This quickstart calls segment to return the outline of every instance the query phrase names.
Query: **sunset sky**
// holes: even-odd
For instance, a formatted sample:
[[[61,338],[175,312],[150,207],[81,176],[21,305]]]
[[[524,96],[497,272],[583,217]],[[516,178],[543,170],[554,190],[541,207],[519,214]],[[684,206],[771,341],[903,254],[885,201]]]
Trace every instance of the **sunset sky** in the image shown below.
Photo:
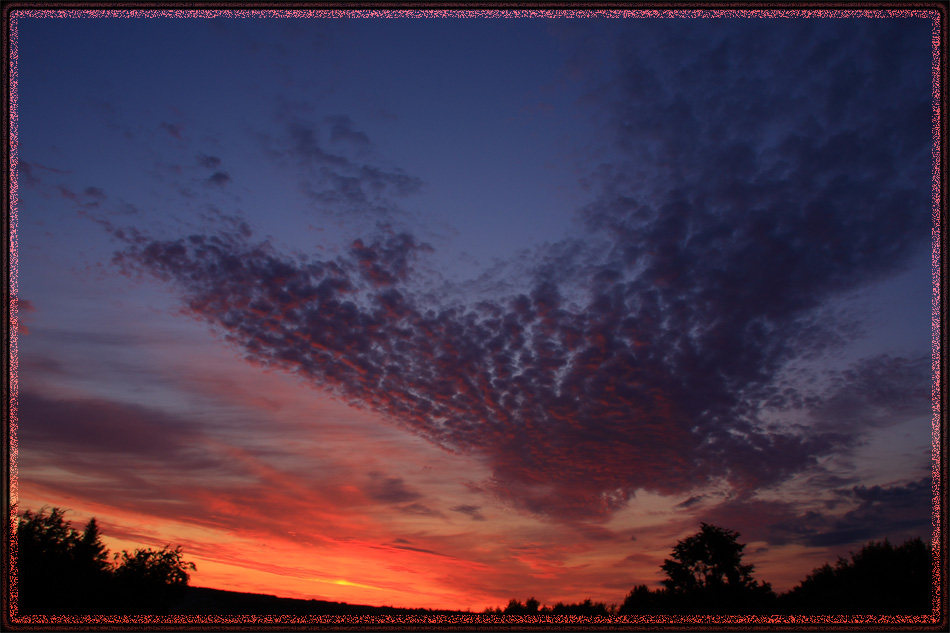
[[[112,550],[182,545],[196,586],[378,605],[482,610],[518,599],[620,603],[635,584],[660,585],[662,559],[703,521],[738,531],[757,578],[787,591],[816,567],[875,539],[932,538],[932,424],[933,32],[936,13],[650,17],[632,12],[373,16],[369,13],[186,13],[117,17],[34,11],[14,13],[14,201],[17,267],[17,510],[65,506],[77,527],[95,515]]]

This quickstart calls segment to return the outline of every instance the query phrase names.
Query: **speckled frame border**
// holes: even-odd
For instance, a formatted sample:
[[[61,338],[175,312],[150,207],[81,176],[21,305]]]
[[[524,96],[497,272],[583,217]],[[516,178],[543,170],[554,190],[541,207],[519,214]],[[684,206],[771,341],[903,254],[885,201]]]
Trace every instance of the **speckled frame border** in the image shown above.
[[[10,630],[271,630],[306,629],[371,630],[411,629],[416,630],[686,630],[948,630],[946,503],[947,410],[943,388],[947,369],[943,352],[946,339],[946,269],[942,246],[947,229],[946,206],[947,2],[694,2],[621,2],[582,3],[502,2],[491,3],[385,2],[8,2],[2,6],[4,87],[7,98],[3,114],[4,174],[4,262],[9,275],[4,290],[3,352],[5,377],[2,388],[4,429],[3,459],[8,483],[1,503],[8,522],[2,536],[2,628]],[[17,18],[46,18],[188,18],[343,17],[356,18],[528,18],[532,17],[687,18],[831,18],[924,18],[932,21],[932,156],[932,493],[934,586],[932,614],[919,616],[621,616],[615,617],[478,615],[434,616],[22,616],[16,613],[16,542],[13,537],[17,514],[17,307],[13,298],[17,285],[17,183],[13,176],[17,163]]]

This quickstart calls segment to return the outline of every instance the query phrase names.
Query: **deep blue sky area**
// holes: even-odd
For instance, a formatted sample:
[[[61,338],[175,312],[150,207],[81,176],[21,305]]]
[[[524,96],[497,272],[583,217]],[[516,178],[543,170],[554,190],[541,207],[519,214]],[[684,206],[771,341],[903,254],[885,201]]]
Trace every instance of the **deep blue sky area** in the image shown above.
[[[122,543],[183,542],[199,560],[199,585],[367,603],[484,609],[531,589],[542,602],[619,601],[634,584],[656,584],[670,547],[705,521],[741,532],[758,574],[780,591],[791,587],[815,567],[875,539],[931,538],[933,51],[929,16],[712,18],[503,18],[489,11],[476,18],[206,18],[196,11],[184,18],[16,17],[16,123],[19,502],[23,508],[57,504],[100,517]],[[254,543],[273,548],[264,561]]]

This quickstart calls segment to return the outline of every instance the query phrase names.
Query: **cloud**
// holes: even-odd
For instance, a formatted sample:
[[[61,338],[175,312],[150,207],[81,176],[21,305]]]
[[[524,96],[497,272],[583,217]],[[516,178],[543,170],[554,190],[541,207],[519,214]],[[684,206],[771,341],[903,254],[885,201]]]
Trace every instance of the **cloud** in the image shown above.
[[[931,380],[931,365],[929,357],[923,356],[911,359],[884,354],[860,360],[844,371],[833,374],[831,385],[821,397],[807,400],[809,413],[817,422],[827,427],[834,426],[845,432],[853,432],[872,427],[885,427],[898,424],[913,417],[926,418],[931,414],[930,394]],[[784,397],[781,404],[786,405]],[[796,403],[803,401],[799,397]]]
[[[36,311],[35,305],[31,301],[18,297],[14,296],[11,302],[12,306],[19,312],[24,313],[32,313]]]
[[[409,489],[401,478],[386,477],[377,472],[369,473],[370,480],[364,489],[367,495],[374,500],[392,504],[403,503],[410,501],[414,501],[422,497],[420,493],[413,490]]]
[[[97,187],[90,186],[85,188],[82,192],[78,194],[70,188],[64,185],[58,185],[56,189],[61,197],[83,208],[79,212],[81,216],[86,213],[85,209],[92,209],[100,207],[100,202],[106,200],[106,196],[103,190]]]
[[[321,532],[294,535],[295,542],[326,546],[330,534],[355,532],[373,525],[372,520],[351,511],[342,517],[335,508],[348,506],[353,500],[352,492],[331,477],[315,481],[313,463],[298,472],[285,452],[279,467],[267,462],[267,448],[240,448],[230,436],[202,426],[199,419],[191,419],[155,408],[96,398],[50,398],[29,390],[19,393],[17,419],[21,491],[29,490],[35,498],[72,499],[96,507],[106,503],[122,515],[132,512],[158,519],[232,531],[236,534],[268,535],[280,539],[308,524],[324,526]],[[378,480],[378,492],[384,497],[415,497],[399,479],[395,482]],[[207,484],[195,487],[196,479]]]
[[[869,358],[841,376],[836,390],[807,405],[815,420],[835,416],[838,425],[764,423],[769,400],[786,393],[783,372],[793,361],[820,355],[855,338],[853,324],[836,306],[837,299],[902,271],[916,254],[930,250],[930,158],[929,34],[901,22],[841,21],[849,39],[830,25],[804,20],[767,28],[755,22],[717,26],[715,39],[688,35],[711,26],[701,21],[660,25],[642,38],[626,38],[618,54],[620,72],[602,91],[616,147],[591,180],[595,199],[578,213],[579,236],[537,250],[520,266],[529,272],[514,291],[471,300],[463,288],[437,302],[413,284],[416,261],[428,251],[409,231],[357,240],[334,259],[293,258],[224,226],[219,233],[167,239],[128,235],[115,261],[125,271],[143,271],[175,286],[191,314],[208,322],[258,365],[283,368],[450,451],[476,455],[493,469],[481,488],[524,511],[566,522],[604,521],[641,489],[669,495],[691,493],[714,481],[725,481],[741,494],[781,483],[806,470],[818,471],[820,457],[848,450],[862,440],[848,420],[844,398],[862,398],[878,420],[917,412],[922,373],[918,360]],[[312,197],[336,208],[385,208],[390,196],[416,190],[418,181],[326,151],[316,127],[295,119],[283,123],[284,136],[272,144],[307,174]],[[415,500],[398,479],[377,476],[367,492],[393,504]],[[890,55],[893,37],[909,51],[902,57]],[[827,58],[831,73],[813,72],[818,58]],[[839,91],[843,79],[855,92]]]
[[[415,242],[407,238],[376,239],[332,260],[300,263],[280,257],[267,244],[250,244],[244,236],[232,233],[212,236],[193,235],[179,240],[133,243],[115,259],[124,268],[145,270],[180,287],[190,312],[215,324],[256,363],[281,367],[318,382],[352,403],[371,408],[446,448],[481,454],[496,472],[488,489],[530,511],[548,515],[605,514],[622,507],[637,486],[667,492],[686,490],[706,478],[744,469],[736,460],[756,459],[794,471],[818,451],[833,446],[825,439],[776,434],[767,435],[748,426],[737,438],[720,429],[719,445],[705,446],[715,429],[697,429],[689,408],[716,401],[693,402],[687,397],[689,385],[677,384],[672,369],[648,340],[658,332],[638,333],[631,318],[612,315],[615,309],[598,297],[580,313],[566,310],[554,285],[540,285],[530,294],[467,308],[423,309],[409,289],[393,285],[411,273],[406,254],[415,250]],[[396,503],[411,500],[395,478],[375,480],[370,495]]]
[[[326,121],[330,124],[330,139],[331,143],[348,143],[359,149],[368,149],[373,146],[368,136],[364,133],[354,129],[354,123],[348,116],[340,115],[341,116],[326,117]]]
[[[445,517],[441,512],[432,509],[420,503],[413,503],[399,509],[400,511],[407,514],[415,514],[423,516],[436,517]],[[398,542],[401,539],[397,539]]]
[[[391,286],[399,281],[405,281],[409,273],[410,265],[423,253],[432,252],[432,246],[417,242],[415,237],[407,233],[399,233],[367,245],[359,238],[351,244],[351,251],[360,268],[360,276],[377,287]]]
[[[79,203],[79,196],[72,190],[64,185],[60,185],[57,189],[60,195],[64,198],[76,203]]]
[[[171,124],[163,121],[158,126],[170,135],[179,140],[182,140],[182,133],[183,129],[181,125],[177,124]]]
[[[33,303],[27,300],[14,296],[11,299],[11,315],[17,335],[28,335],[30,332],[27,324],[23,322],[25,315],[34,313],[36,309]],[[22,360],[19,362],[22,364]]]
[[[64,455],[78,449],[100,453],[117,453],[144,459],[169,456],[184,449],[189,442],[190,428],[184,421],[148,408],[117,403],[100,399],[64,400],[49,399],[26,389],[20,392],[18,400],[19,432],[22,443],[44,446],[44,450],[57,451]]]
[[[675,508],[680,509],[687,509],[701,502],[705,497],[705,495],[696,495],[676,505]]]
[[[232,180],[229,174],[226,172],[217,171],[208,178],[208,182],[215,185],[219,186],[223,186],[228,183]]]
[[[406,545],[392,545],[393,548],[398,549],[416,552],[423,553],[446,558],[456,559],[456,557],[445,554],[431,550],[427,549],[414,547]]]
[[[388,217],[398,210],[393,200],[420,192],[423,185],[421,180],[397,168],[387,168],[365,162],[351,153],[361,156],[373,145],[365,134],[354,129],[354,123],[347,117],[329,117],[329,142],[336,147],[333,152],[325,148],[322,127],[295,116],[281,118],[282,135],[266,138],[265,145],[269,154],[287,162],[297,170],[301,178],[300,190],[316,204],[315,209],[321,213],[332,215],[367,214],[378,217]]]
[[[89,197],[104,200],[106,196],[105,192],[100,188],[92,186],[88,186],[83,190],[83,194]]]
[[[600,525],[580,523],[577,527],[579,532],[584,539],[591,541],[608,542],[621,540],[622,536],[611,530]]]
[[[72,173],[71,171],[50,167],[34,162],[28,162],[20,159],[17,164],[17,183],[31,186],[37,186],[43,184],[43,180],[39,175],[40,172],[63,175]]]
[[[207,155],[203,154],[198,154],[196,159],[199,165],[207,169],[217,169],[221,164],[221,159],[216,156]]]
[[[848,490],[838,491],[843,501],[858,502],[857,506],[842,515],[832,516],[819,512],[812,511],[773,526],[775,542],[782,543],[791,540],[815,547],[828,547],[861,543],[876,539],[887,538],[895,542],[914,537],[926,537],[934,530],[931,523],[932,491],[931,477],[926,477],[903,485],[883,486],[856,486]]]
[[[469,505],[465,504],[463,505],[459,505],[451,508],[452,511],[459,512],[468,515],[472,520],[483,521],[487,519],[479,512],[481,506]]]

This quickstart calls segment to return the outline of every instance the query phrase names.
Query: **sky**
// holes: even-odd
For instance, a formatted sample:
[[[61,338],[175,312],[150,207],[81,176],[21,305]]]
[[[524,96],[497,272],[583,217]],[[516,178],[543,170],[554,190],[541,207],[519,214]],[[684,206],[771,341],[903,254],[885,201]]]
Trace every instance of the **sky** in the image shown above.
[[[926,13],[656,18],[630,13],[479,14],[473,17],[201,13],[114,17],[33,11],[14,14],[14,171],[16,368],[15,509],[64,506],[77,528],[94,515],[111,550],[182,545],[196,586],[375,605],[481,610],[534,596],[544,604],[592,600],[619,604],[636,584],[660,587],[662,560],[703,522],[738,531],[756,578],[788,591],[815,568],[875,540],[933,539],[932,352],[934,126],[932,20]]]

